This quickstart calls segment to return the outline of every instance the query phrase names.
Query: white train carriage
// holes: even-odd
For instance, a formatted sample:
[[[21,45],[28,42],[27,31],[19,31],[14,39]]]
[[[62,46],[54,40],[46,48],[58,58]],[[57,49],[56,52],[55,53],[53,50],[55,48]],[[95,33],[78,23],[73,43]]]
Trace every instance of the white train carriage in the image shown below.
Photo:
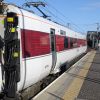
[[[18,38],[20,41],[20,80],[18,83],[18,91],[21,90],[22,90],[38,82],[50,74],[55,74],[59,72],[60,72],[60,66],[65,63],[71,61],[71,60],[85,52],[86,52],[87,47],[86,42],[86,36],[71,30],[65,27],[55,23],[51,21],[38,16],[33,13],[32,13],[14,5],[8,5],[7,8],[7,13],[15,13],[18,18],[17,33],[18,31]],[[10,15],[10,17],[8,17],[8,22],[12,20]],[[4,38],[4,33],[0,35]],[[1,16],[0,18],[1,18],[0,20],[2,20]],[[11,30],[14,31],[14,30],[15,29]]]

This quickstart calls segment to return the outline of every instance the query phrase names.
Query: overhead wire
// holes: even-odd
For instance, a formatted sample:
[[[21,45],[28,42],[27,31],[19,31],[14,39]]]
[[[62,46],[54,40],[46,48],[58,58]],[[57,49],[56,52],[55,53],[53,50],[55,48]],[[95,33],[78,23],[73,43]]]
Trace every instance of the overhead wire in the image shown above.
[[[52,8],[59,14],[66,19],[68,19],[71,23],[69,24],[73,24],[73,26],[77,28],[79,30],[80,28],[81,31],[85,31],[85,30],[81,28],[77,25],[74,23],[72,23],[74,22],[70,20],[70,19],[57,9],[48,2],[45,0],[43,1],[46,3]],[[65,22],[65,21],[64,20],[64,22]]]
[[[78,31],[76,32],[86,33],[86,30],[82,29],[84,28],[79,27],[79,24],[72,23],[74,22],[72,21],[70,19],[57,9],[48,2],[46,0],[42,0],[46,3],[47,6],[45,8],[41,8],[43,9],[47,12],[52,15],[53,18],[54,16],[56,23],[59,23],[60,21],[60,24],[65,26],[73,30]],[[69,20],[70,23],[69,23],[71,27],[68,27],[68,24],[67,26],[68,22],[66,24],[65,22],[67,21],[63,20],[66,19]],[[49,7],[51,7],[51,10],[52,8],[55,12],[56,10],[56,14],[54,12],[50,11]],[[60,17],[57,16],[57,14],[58,14],[63,17],[64,19],[60,18]],[[89,25],[84,25],[85,27]],[[28,0],[24,0],[26,1]],[[39,1],[41,0],[37,0]],[[32,1],[33,0],[31,0],[31,1]],[[51,18],[50,17],[50,19],[51,19]]]
[[[49,10],[47,8],[43,8],[43,9],[53,16],[57,21],[57,19],[60,20],[63,24],[65,21],[61,19],[61,18],[57,16]],[[50,15],[50,17],[51,17],[51,16]]]
[[[59,20],[61,25],[64,25],[62,24],[66,22],[65,21],[56,15],[47,8],[50,6],[46,6],[46,7],[41,8],[48,13],[52,15],[53,18],[54,17],[57,21],[54,20],[50,18],[50,20],[51,20],[57,23],[58,20]],[[47,17],[52,17],[50,16]],[[24,0],[26,1],[28,0]],[[64,26],[66,26],[65,24]],[[32,3],[32,0],[31,1]],[[41,1],[40,0],[40,2],[41,2]],[[36,8],[36,10],[37,10],[37,9]]]
[[[66,16],[61,12],[57,9],[50,3],[45,0],[43,1],[47,4],[46,9],[45,8],[42,8],[42,9],[45,9],[45,11],[46,11],[50,14],[55,18],[56,22],[58,22],[59,20],[60,24],[63,24],[64,26],[68,27],[68,25],[67,24],[70,23],[71,27],[70,27],[71,29],[75,29],[77,31],[82,33],[86,31],[78,26],[80,26],[74,23],[73,23],[73,21],[70,20],[69,17]],[[56,15],[52,11],[49,10],[49,7],[50,7],[55,10],[56,13]],[[60,16],[62,16],[64,19],[61,18],[57,16],[58,13]],[[66,19],[69,20],[69,22],[67,22],[64,19]],[[26,2],[28,2],[28,0],[25,0]],[[32,2],[32,0],[30,0]],[[8,0],[5,1],[8,1]],[[48,8],[47,8],[48,7]],[[66,23],[65,22],[66,22]],[[84,26],[85,26],[85,25]],[[88,25],[87,25],[88,26]]]

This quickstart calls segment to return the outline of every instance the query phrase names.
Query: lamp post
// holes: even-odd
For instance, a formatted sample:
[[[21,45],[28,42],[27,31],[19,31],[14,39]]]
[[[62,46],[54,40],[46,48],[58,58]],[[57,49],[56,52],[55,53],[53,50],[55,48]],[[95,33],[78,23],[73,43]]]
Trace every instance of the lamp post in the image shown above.
[[[98,47],[99,41],[99,36],[98,38],[99,34],[99,23],[95,23],[97,24],[97,31],[96,38],[97,36],[96,41]]]

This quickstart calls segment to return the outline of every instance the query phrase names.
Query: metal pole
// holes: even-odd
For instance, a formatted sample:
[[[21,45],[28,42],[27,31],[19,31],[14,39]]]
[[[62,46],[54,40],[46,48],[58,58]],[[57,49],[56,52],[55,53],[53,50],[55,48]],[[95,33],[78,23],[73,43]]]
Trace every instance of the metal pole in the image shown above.
[[[96,33],[97,37],[96,42],[98,47],[99,41],[98,37],[99,27],[99,23],[97,23],[97,35]]]

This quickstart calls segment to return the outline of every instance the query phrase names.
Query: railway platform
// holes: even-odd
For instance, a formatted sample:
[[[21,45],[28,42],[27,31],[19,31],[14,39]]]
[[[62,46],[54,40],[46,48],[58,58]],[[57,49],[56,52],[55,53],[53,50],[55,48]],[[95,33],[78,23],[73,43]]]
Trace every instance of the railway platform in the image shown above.
[[[64,73],[57,79],[42,91],[31,100],[100,100],[100,51],[91,51],[88,53],[82,58],[72,66]]]

